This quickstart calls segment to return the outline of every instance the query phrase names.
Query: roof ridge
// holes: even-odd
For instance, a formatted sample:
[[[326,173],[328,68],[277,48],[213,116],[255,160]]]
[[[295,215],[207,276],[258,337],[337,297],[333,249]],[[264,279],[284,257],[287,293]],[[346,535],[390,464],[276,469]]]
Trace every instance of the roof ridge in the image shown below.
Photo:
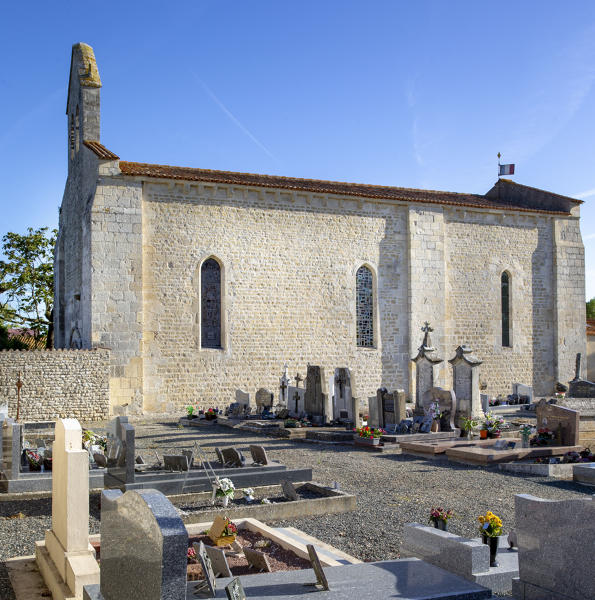
[[[189,167],[151,163],[141,163],[133,161],[121,161],[121,164],[137,165],[141,167],[148,167],[174,169],[180,169],[198,172],[218,174],[228,174],[237,176],[264,177],[275,179],[281,179],[289,181],[295,180],[304,182],[352,186],[354,187],[361,186],[391,190],[397,190],[409,192],[419,192],[435,194],[447,194],[457,196],[475,196],[479,198],[485,199],[485,195],[472,193],[416,188],[411,188],[387,185],[363,183],[364,182],[351,182],[308,178],[292,176],[274,175],[263,173],[255,173],[202,168],[196,167]]]
[[[584,201],[573,197],[560,194],[539,188],[519,183],[509,179],[504,178],[500,178],[499,181],[509,184],[543,193],[558,197],[563,199],[570,200],[577,203],[584,203]]]

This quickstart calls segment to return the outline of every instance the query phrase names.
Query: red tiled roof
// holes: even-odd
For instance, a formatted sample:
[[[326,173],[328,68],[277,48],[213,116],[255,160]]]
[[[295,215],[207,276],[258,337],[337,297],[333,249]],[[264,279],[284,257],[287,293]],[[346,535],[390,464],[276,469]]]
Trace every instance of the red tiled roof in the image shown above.
[[[95,153],[100,159],[105,160],[116,160],[120,158],[115,154],[103,146],[100,142],[92,140],[86,140],[82,143]]]
[[[595,336],[595,319],[587,319],[586,330],[587,335],[590,336]]]
[[[373,185],[287,177],[234,172],[120,161],[119,166],[123,175],[238,185],[255,186],[316,193],[326,193],[367,198],[406,201],[457,206],[546,213],[568,215],[568,210],[551,210],[513,205],[509,203],[496,201],[483,195]]]

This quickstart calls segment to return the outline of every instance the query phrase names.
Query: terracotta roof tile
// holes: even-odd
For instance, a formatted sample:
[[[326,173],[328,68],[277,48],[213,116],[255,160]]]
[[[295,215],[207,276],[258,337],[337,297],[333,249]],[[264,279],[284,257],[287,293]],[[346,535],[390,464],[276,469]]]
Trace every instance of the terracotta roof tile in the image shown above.
[[[100,159],[105,160],[117,160],[120,158],[118,156],[103,146],[100,142],[91,140],[86,140],[82,143],[94,152]]]
[[[527,212],[540,212],[552,214],[569,214],[564,210],[548,210],[511,205],[511,203],[498,202],[483,195],[362,184],[245,173],[234,172],[120,161],[119,166],[123,175],[237,185],[264,187],[315,193],[329,193],[347,196],[448,205],[505,210],[515,210]]]

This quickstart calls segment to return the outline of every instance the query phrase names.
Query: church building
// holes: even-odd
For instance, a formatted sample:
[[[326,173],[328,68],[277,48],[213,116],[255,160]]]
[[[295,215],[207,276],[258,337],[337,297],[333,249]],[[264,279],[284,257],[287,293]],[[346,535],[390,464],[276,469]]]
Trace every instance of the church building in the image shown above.
[[[581,201],[501,179],[483,195],[282,177],[123,161],[103,144],[100,137],[100,77],[92,47],[81,43],[73,45],[67,104],[68,134],[68,174],[61,208],[55,256],[55,344],[57,348],[110,348],[110,400],[112,408],[124,405],[147,412],[173,411],[187,405],[223,406],[231,402],[238,387],[252,394],[262,386],[278,394],[279,378],[286,363],[290,373],[305,376],[307,363],[323,366],[329,374],[338,366],[351,369],[353,395],[363,400],[380,388],[413,390],[412,363],[423,338],[422,326],[429,321],[436,353],[445,360],[440,382],[444,388],[453,385],[448,361],[460,344],[467,344],[482,362],[480,378],[488,395],[509,394],[514,381],[533,386],[536,395],[552,393],[555,383],[573,379],[576,353],[586,354],[584,252],[579,226]]]

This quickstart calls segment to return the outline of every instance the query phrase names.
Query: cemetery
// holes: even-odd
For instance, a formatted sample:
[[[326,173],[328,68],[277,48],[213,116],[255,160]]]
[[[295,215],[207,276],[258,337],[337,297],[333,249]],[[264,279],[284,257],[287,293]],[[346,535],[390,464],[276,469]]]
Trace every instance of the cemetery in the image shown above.
[[[51,522],[34,544],[34,555],[6,556],[5,568],[14,598],[99,600],[201,598],[301,598],[313,592],[325,598],[478,599],[512,594],[520,600],[556,598],[583,600],[595,595],[595,578],[589,574],[570,574],[558,565],[568,560],[584,569],[593,549],[595,462],[588,444],[595,415],[592,399],[571,397],[572,390],[588,393],[577,366],[576,384],[554,398],[536,398],[530,387],[515,383],[508,398],[487,401],[480,392],[480,360],[463,344],[448,363],[453,375],[453,390],[437,386],[440,360],[430,340],[431,326],[424,324],[424,339],[412,363],[416,384],[412,403],[405,391],[381,389],[363,405],[351,393],[350,369],[339,367],[327,381],[323,367],[308,365],[304,388],[291,385],[285,368],[277,395],[263,388],[256,391],[256,407],[251,406],[249,393],[239,390],[227,409],[190,407],[177,424],[153,422],[121,415],[85,431],[75,418],[25,423],[3,416],[1,436],[0,506],[20,507],[14,515],[0,513],[3,525],[12,518],[30,520],[26,506],[51,489]],[[507,512],[490,512],[491,498],[510,507]],[[437,496],[426,488],[428,473],[439,483]],[[570,547],[578,526],[586,542]],[[569,487],[555,491],[543,485],[553,481]]]

